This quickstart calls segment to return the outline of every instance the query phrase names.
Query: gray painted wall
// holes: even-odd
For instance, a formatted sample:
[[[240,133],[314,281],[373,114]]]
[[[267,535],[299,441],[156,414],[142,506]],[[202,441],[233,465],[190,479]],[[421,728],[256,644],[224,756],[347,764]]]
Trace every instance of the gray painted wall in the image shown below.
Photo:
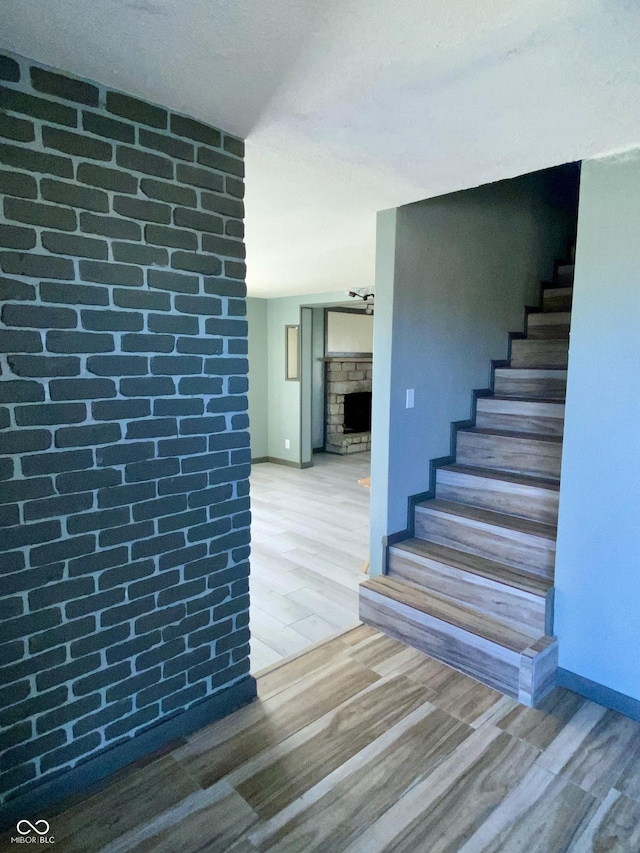
[[[378,212],[376,235],[376,305],[374,317],[372,407],[372,432],[370,506],[370,574],[379,574],[382,570],[381,537],[391,531],[389,524],[389,505],[391,414],[390,402],[392,389],[393,339],[396,250],[398,224],[398,208]]]
[[[507,356],[508,331],[523,330],[524,305],[537,302],[539,281],[552,275],[553,259],[565,254],[572,218],[549,197],[547,176],[536,174],[398,208],[395,217],[388,210],[379,215],[374,354],[371,557],[373,574],[382,571],[381,536],[407,528],[407,497],[429,489],[429,460],[450,453],[450,422],[470,418],[471,390],[489,386],[490,361]],[[415,408],[404,408],[407,388],[415,388]],[[393,251],[393,267],[388,253]]]
[[[556,571],[556,608],[555,631],[560,640],[560,667],[640,700],[640,671],[638,667],[638,615],[640,608],[640,456],[638,452],[638,428],[640,421],[640,246],[640,153],[584,163],[582,173],[561,484]]]
[[[251,454],[253,459],[266,457],[268,453],[268,329],[267,320],[268,300],[257,298],[247,298],[249,380],[248,401],[249,429],[251,444]]]

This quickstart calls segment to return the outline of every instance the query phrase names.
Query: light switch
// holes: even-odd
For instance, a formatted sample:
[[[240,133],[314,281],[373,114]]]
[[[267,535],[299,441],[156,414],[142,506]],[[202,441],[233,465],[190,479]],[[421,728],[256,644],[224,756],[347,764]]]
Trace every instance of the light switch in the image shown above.
[[[406,389],[406,409],[410,409],[414,407],[414,389]]]

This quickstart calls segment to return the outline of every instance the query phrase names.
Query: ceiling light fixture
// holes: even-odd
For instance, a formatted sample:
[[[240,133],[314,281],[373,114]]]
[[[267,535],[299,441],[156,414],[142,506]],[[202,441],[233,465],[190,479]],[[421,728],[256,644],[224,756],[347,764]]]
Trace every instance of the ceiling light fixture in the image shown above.
[[[374,305],[375,295],[374,291],[369,288],[361,288],[357,290],[352,290],[348,292],[348,295],[353,298],[361,298],[365,303],[365,313],[371,315],[374,313]]]

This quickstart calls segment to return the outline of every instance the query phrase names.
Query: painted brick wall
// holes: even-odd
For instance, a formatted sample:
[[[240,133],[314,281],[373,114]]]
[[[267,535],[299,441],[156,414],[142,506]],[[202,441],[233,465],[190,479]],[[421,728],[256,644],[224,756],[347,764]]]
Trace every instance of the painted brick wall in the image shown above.
[[[248,677],[249,459],[243,227],[243,141],[213,128],[92,83],[55,73],[16,57],[0,57],[1,322],[0,327],[0,574],[0,789],[8,800]]]

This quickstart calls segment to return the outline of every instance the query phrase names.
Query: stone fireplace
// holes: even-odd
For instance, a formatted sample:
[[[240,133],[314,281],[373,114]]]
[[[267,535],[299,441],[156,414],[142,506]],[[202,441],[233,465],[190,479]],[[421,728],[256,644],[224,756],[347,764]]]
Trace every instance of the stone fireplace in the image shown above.
[[[371,449],[371,402],[372,380],[372,359],[360,356],[356,357],[337,356],[325,358],[326,368],[326,431],[325,448],[326,452],[342,454],[367,451]]]

